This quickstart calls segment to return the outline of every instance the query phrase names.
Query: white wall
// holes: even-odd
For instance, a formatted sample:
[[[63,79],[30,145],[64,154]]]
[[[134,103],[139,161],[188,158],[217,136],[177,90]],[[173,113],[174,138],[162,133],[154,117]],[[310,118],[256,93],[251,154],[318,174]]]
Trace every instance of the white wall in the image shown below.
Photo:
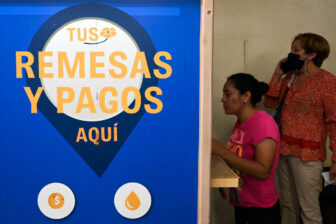
[[[331,47],[331,53],[322,66],[325,69],[336,75],[336,0],[301,0],[299,1],[287,0],[215,0],[214,39],[214,57],[213,96],[213,136],[225,144],[235,121],[235,116],[225,116],[221,101],[222,89],[227,77],[233,73],[244,72],[250,73],[258,79],[268,83],[273,73],[275,67],[278,61],[289,53],[291,42],[297,33],[311,32],[319,34],[327,39]],[[233,219],[232,208],[225,202],[220,197],[217,189],[213,189],[211,194],[212,196],[211,209],[211,224],[224,223],[234,223]],[[330,152],[326,164],[330,165]],[[244,52],[244,41],[246,47]]]

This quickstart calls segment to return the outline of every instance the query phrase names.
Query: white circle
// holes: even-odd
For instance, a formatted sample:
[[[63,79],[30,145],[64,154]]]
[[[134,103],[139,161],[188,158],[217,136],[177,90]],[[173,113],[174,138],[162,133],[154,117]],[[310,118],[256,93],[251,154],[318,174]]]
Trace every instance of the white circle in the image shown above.
[[[118,189],[115,195],[114,200],[115,207],[119,214],[126,218],[132,219],[136,219],[141,217],[145,215],[149,210],[152,202],[150,193],[147,188],[142,185],[138,183],[131,182],[123,185]],[[131,194],[133,195],[135,194],[138,198],[140,202],[140,205],[133,210],[130,209],[126,206],[129,205],[128,200],[127,200]]]
[[[38,196],[38,206],[40,210],[43,214],[49,218],[54,219],[62,219],[66,217],[73,211],[75,204],[75,198],[73,193],[71,189],[67,186],[63,184],[59,183],[51,183],[42,188]],[[54,193],[60,193],[64,198],[64,203],[62,207],[57,209],[53,208],[49,205],[49,201],[48,201],[51,194],[53,194]]]
[[[71,102],[63,103],[63,113],[73,118],[84,121],[100,121],[109,119],[123,112],[121,100],[124,89],[128,87],[134,87],[140,90],[143,79],[143,73],[138,73],[134,77],[130,77],[136,53],[140,51],[137,44],[131,35],[122,27],[108,20],[94,17],[84,17],[84,18],[73,20],[65,24],[52,34],[42,50],[45,52],[52,52],[52,56],[44,56],[44,62],[49,65],[43,68],[45,73],[53,74],[53,78],[41,78],[41,83],[44,89],[46,95],[53,105],[57,108],[58,95],[65,98],[69,97],[69,89],[57,93],[57,89],[60,87],[72,88],[74,94],[74,98]],[[128,68],[125,77],[119,78],[114,78],[110,75],[110,71],[120,74],[122,70],[117,66],[112,65],[110,58],[111,53],[118,51],[122,52],[126,55],[127,59],[121,59],[118,55],[114,59]],[[111,91],[107,92],[104,100],[107,109],[117,106],[116,112],[110,113],[105,113],[100,106],[99,101],[101,90],[105,87],[114,87],[117,93],[113,96]],[[84,91],[85,96],[81,104],[89,104],[88,97],[92,99],[96,112],[91,111],[89,107],[83,107],[80,112],[76,112],[83,87],[90,88],[91,97]],[[98,52],[105,55],[99,55],[95,57],[96,65],[95,69],[96,73],[104,74],[104,78],[99,78],[91,77],[91,71],[92,61],[90,55],[94,52]],[[115,35],[107,38],[100,34],[106,28],[115,29]],[[58,56],[60,52],[65,52],[69,61],[60,63]],[[129,106],[134,101],[135,97],[134,93],[130,91],[127,97],[127,105]],[[75,70],[74,77],[69,77],[66,67]],[[64,77],[59,77],[59,65],[63,66]],[[80,77],[80,63],[83,63],[84,73],[84,77]],[[84,57],[80,56],[81,52],[84,53]],[[76,53],[78,61],[75,63]],[[139,70],[142,66],[140,62]]]

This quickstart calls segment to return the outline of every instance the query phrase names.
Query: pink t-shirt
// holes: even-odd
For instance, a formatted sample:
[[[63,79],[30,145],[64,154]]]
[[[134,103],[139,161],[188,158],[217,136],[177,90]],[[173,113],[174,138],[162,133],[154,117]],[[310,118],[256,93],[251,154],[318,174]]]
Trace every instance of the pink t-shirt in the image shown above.
[[[231,200],[230,202],[235,205],[243,207],[260,207],[267,208],[272,206],[278,201],[278,195],[275,184],[275,175],[278,164],[279,156],[280,140],[279,129],[273,118],[264,111],[257,111],[254,115],[249,118],[246,122],[240,125],[238,119],[235,125],[232,133],[230,136],[228,144],[232,152],[241,157],[251,160],[255,160],[255,153],[256,145],[265,139],[268,138],[274,139],[277,143],[277,149],[275,158],[271,172],[267,180],[261,180],[248,176],[236,169],[232,169],[240,176],[242,182],[240,186],[241,190],[233,189],[239,194],[240,204],[238,200]]]

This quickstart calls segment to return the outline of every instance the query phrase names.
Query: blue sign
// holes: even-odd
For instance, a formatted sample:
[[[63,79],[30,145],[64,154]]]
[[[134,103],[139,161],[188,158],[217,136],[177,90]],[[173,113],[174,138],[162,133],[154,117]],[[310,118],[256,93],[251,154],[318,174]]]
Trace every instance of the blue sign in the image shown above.
[[[153,1],[133,1],[32,1],[4,3],[0,5],[3,79],[0,97],[2,104],[0,114],[3,121],[0,130],[0,172],[3,182],[0,187],[1,202],[0,223],[51,223],[57,220],[62,223],[173,223],[197,223],[197,196],[199,112],[199,65],[200,1]]]

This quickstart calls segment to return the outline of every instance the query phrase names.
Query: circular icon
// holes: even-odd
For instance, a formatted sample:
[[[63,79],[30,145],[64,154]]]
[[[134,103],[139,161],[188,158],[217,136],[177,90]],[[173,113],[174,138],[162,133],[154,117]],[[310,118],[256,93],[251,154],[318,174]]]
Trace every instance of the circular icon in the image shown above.
[[[136,219],[141,217],[145,215],[149,210],[151,206],[151,196],[147,188],[140,184],[132,182],[133,183],[128,183],[121,186],[117,191],[114,198],[114,202],[116,209],[120,215],[126,218],[132,219]]]
[[[42,188],[38,196],[38,205],[40,210],[43,214],[49,218],[54,219],[62,219],[66,217],[73,211],[75,204],[75,198],[73,193],[71,189],[67,186],[63,184],[59,183],[51,183]]]
[[[140,90],[143,80],[143,74],[139,74],[135,77],[131,77],[131,70],[139,48],[132,36],[122,27],[115,23],[102,18],[95,17],[77,19],[68,22],[62,26],[52,34],[42,50],[46,52],[52,52],[55,56],[53,61],[55,65],[48,69],[49,74],[60,74],[60,70],[63,76],[55,75],[52,78],[41,78],[41,84],[46,95],[57,109],[60,97],[69,98],[73,93],[74,99],[62,106],[64,114],[76,119],[84,121],[99,121],[109,119],[116,116],[124,111],[122,104],[122,94],[124,90],[133,87]],[[122,70],[110,64],[112,52],[121,52],[125,55],[126,59],[121,61],[125,67],[125,74],[123,78],[113,78],[109,73],[113,71],[119,74]],[[76,65],[76,57],[79,61],[83,74],[80,74],[80,69],[78,69],[72,74],[68,74],[69,71],[63,68],[62,60],[58,60],[56,56],[59,55],[59,52],[63,52],[65,60],[73,66]],[[83,109],[81,112],[77,111],[78,103],[82,102],[83,88],[87,89],[85,96],[90,104],[94,107],[95,113],[88,108]],[[98,67],[95,73],[100,74],[105,77],[96,78],[90,77],[90,65],[93,66],[92,60],[98,60],[102,66]],[[113,112],[107,112],[101,109],[100,104],[111,106],[111,99],[117,104],[112,107],[118,108]],[[127,105],[130,106],[137,96],[131,91],[124,100],[127,98]],[[94,52],[100,52],[105,56],[101,56],[96,59],[89,59]],[[95,38],[98,40],[90,41],[90,31],[96,30]],[[71,87],[72,91],[64,91],[61,95],[59,89],[65,86]],[[87,40],[80,40],[79,32],[87,36]],[[113,92],[109,87],[113,87]]]
[[[53,193],[49,196],[49,200],[48,201],[50,206],[55,209],[58,209],[62,207],[64,203],[64,198],[62,194],[58,193]]]

